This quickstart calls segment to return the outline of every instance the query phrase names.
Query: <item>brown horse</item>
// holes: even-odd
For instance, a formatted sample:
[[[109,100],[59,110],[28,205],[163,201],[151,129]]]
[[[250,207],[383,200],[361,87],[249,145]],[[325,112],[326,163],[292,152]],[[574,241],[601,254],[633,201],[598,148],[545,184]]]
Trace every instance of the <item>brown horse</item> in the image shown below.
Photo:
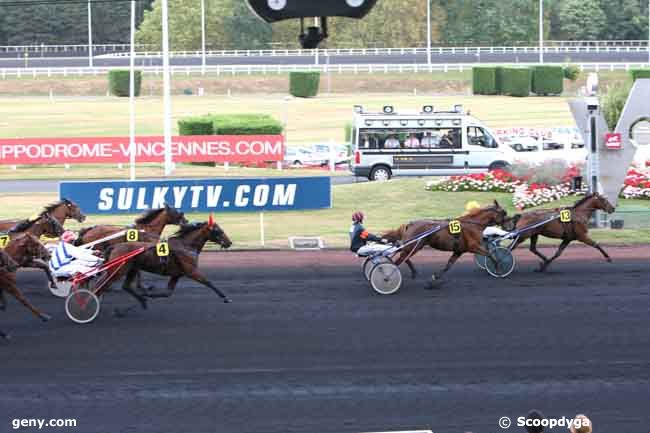
[[[475,210],[454,220],[420,220],[411,222],[401,227],[397,231],[401,237],[399,241],[404,242],[415,238],[436,226],[440,226],[440,230],[425,237],[421,240],[405,247],[401,250],[398,259],[394,262],[398,266],[411,258],[426,245],[438,250],[453,252],[446,266],[439,275],[433,274],[431,281],[427,283],[427,288],[433,288],[433,281],[441,279],[444,275],[463,254],[468,252],[489,256],[489,252],[482,245],[482,234],[484,229],[489,226],[502,224],[507,213],[495,200],[493,205]],[[414,270],[412,263],[409,267]],[[456,235],[451,231],[457,231]]]
[[[33,220],[23,220],[9,230],[8,234],[27,233],[32,235],[38,239],[43,235],[54,237],[58,237],[62,235],[64,230],[60,222],[48,213],[43,212],[39,217]],[[49,281],[51,287],[56,288],[56,282],[49,268],[48,263],[36,258],[32,259],[28,257],[27,260],[20,262],[20,267],[41,269],[46,275]]]
[[[18,269],[18,265],[10,256],[0,249],[0,272],[6,271],[7,272],[14,272]],[[9,338],[9,335],[4,332],[0,330],[0,338],[7,339]],[[3,303],[0,306],[0,310],[4,310],[6,307],[2,298]]]
[[[569,208],[559,208],[543,210],[535,210],[521,214],[516,221],[516,229],[518,230],[530,227],[550,219],[547,223],[531,229],[522,231],[521,236],[515,247],[530,237],[530,251],[543,260],[538,271],[544,272],[550,264],[561,255],[564,250],[572,241],[576,240],[599,250],[608,262],[613,261],[603,248],[588,236],[588,225],[595,210],[602,210],[611,214],[615,209],[606,198],[598,193],[594,193],[585,196]],[[549,259],[536,249],[539,235],[551,238],[563,240],[555,254]],[[559,217],[561,211],[570,211],[570,221],[562,222]]]
[[[135,227],[139,232],[139,241],[146,242],[157,242],[166,225],[171,224],[179,225],[188,223],[183,213],[166,204],[163,208],[151,210],[135,220]],[[78,246],[92,242],[114,234],[126,229],[126,227],[111,225],[95,225],[97,226],[88,227],[81,230],[77,239],[74,244]],[[111,245],[126,242],[126,235],[113,239],[102,244],[98,249],[106,249]]]
[[[79,207],[72,201],[65,198],[61,200],[45,207],[38,217],[42,217],[46,214],[54,218],[63,226],[65,223],[66,219],[71,218],[77,220],[78,222],[82,222],[87,218],[81,211]],[[4,220],[0,222],[0,231],[7,231],[25,220]]]
[[[51,258],[49,253],[36,237],[28,233],[15,233],[10,235],[10,240],[3,251],[19,266],[24,266],[24,263],[29,263],[35,260],[42,260],[46,262]],[[16,266],[10,266],[0,270],[0,310],[6,310],[6,300],[4,294],[5,291],[12,295],[35,315],[44,321],[50,320],[50,316],[40,311],[29,302],[24,296],[16,284]]]
[[[172,296],[180,277],[187,277],[210,288],[226,302],[230,302],[227,296],[209,281],[198,269],[198,257],[207,241],[211,241],[226,249],[232,245],[231,241],[219,225],[213,222],[182,225],[177,233],[168,239],[169,255],[162,258],[157,255],[156,244],[141,242],[122,243],[112,246],[108,253],[108,260],[114,259],[142,247],[147,248],[144,252],[131,260],[124,269],[105,282],[101,281],[97,284],[103,284],[107,287],[122,276],[126,275],[122,288],[137,299],[143,309],[147,308],[146,298],[164,298]],[[148,288],[146,292],[138,293],[131,287],[134,280],[140,270],[152,273],[171,277],[168,283],[166,291],[156,293],[153,288]]]

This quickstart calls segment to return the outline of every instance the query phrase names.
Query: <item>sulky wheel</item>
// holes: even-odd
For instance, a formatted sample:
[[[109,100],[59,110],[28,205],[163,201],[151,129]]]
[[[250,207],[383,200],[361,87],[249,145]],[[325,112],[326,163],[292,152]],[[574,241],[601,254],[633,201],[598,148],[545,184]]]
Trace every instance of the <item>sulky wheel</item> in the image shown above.
[[[370,273],[370,282],[374,290],[381,295],[388,295],[393,294],[400,289],[402,282],[402,276],[398,267],[392,263],[380,263],[373,267]]]
[[[364,261],[362,266],[363,270],[366,280],[370,281],[370,274],[373,268],[376,264],[383,263],[391,263],[390,259],[382,256],[377,258],[373,260],[369,257],[367,257]]]
[[[69,318],[76,323],[80,324],[84,324],[92,322],[99,315],[101,304],[100,298],[90,291],[85,289],[73,290],[65,301],[65,311]]]
[[[485,270],[486,268],[486,256],[475,253],[474,256],[474,261],[477,266],[481,269]]]
[[[512,253],[508,248],[500,247],[495,247],[491,252],[491,257],[486,257],[486,270],[491,275],[498,278],[505,278],[514,270],[515,264],[515,259]]]

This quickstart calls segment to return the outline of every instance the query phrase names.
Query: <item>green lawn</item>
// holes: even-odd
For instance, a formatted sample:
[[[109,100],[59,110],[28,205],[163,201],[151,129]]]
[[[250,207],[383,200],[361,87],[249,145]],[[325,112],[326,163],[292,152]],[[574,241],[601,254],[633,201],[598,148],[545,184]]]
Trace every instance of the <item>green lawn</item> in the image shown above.
[[[413,219],[429,217],[442,218],[457,216],[463,213],[466,202],[473,200],[485,205],[495,198],[511,214],[515,212],[511,200],[511,194],[504,193],[442,192],[432,192],[424,190],[425,179],[403,179],[382,183],[365,183],[334,186],[332,209],[317,211],[269,213],[265,214],[266,247],[288,247],[288,236],[322,236],[327,246],[343,247],[348,244],[347,232],[350,224],[350,214],[357,209],[363,210],[367,215],[366,227],[372,231],[379,232],[396,227]],[[217,220],[234,241],[237,248],[254,248],[260,246],[259,231],[259,215],[247,213],[217,214]],[[28,195],[0,195],[0,218],[25,217],[33,215],[46,203],[53,201],[57,198],[55,194],[32,194]],[[602,242],[625,244],[650,242],[650,229],[636,230],[594,230],[594,238]],[[90,216],[84,225],[104,223],[128,224],[133,221],[134,215],[121,216]],[[623,201],[619,204],[623,208],[632,206],[650,211],[650,201]],[[207,220],[207,214],[192,214],[187,217],[193,220]],[[553,206],[572,203],[572,198],[553,203]],[[70,223],[69,227],[78,229],[78,223]]]

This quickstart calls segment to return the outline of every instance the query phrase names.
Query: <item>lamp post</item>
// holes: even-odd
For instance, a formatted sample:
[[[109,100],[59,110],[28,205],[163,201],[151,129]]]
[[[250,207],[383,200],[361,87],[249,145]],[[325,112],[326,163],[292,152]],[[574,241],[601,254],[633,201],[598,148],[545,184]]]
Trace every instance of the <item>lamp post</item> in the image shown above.
[[[130,176],[130,180],[134,181],[136,177],[135,168],[136,157],[135,128],[135,44],[135,26],[136,4],[135,0],[131,0],[131,7],[130,40],[130,69],[129,92],[129,107],[130,111],[129,116],[129,148]]]
[[[543,7],[543,0],[539,0],[539,63],[542,64],[544,63],[543,43],[544,37],[544,25],[543,12],[544,14]]]
[[[164,116],[164,170],[165,176],[171,175],[173,168],[171,149],[171,99],[170,90],[171,84],[169,58],[169,34],[168,11],[168,0],[162,0],[162,38],[163,60],[163,94]]]
[[[92,1],[88,0],[87,7],[88,30],[88,53],[89,67],[93,67],[93,53],[92,30],[92,9],[91,2]]]
[[[427,63],[430,69],[431,67],[431,0],[426,0],[427,2]]]
[[[206,69],[206,47],[205,24],[205,0],[201,0],[201,20],[202,42],[202,75],[205,75]]]

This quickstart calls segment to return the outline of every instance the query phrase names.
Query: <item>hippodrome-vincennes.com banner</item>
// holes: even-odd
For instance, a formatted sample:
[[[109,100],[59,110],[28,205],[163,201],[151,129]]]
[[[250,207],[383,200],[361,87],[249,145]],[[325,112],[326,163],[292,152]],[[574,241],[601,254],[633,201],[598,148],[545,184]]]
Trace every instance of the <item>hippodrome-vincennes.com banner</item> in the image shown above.
[[[166,204],[186,212],[230,212],[243,211],[252,212],[321,209],[332,207],[330,177],[323,177],[211,179],[137,181],[61,182],[59,187],[60,197],[72,200],[78,204],[84,213],[99,214],[138,213],[151,209],[161,208]]]
[[[103,137],[69,138],[36,138],[0,139],[0,164],[18,165],[23,164],[69,164],[92,163],[126,163],[130,161],[131,149],[129,137]],[[280,161],[284,158],[284,139],[282,135],[215,135],[211,136],[173,136],[171,150],[173,160],[177,162],[245,162]],[[136,136],[136,153],[135,157],[137,162],[163,162],[165,149],[163,136]]]

